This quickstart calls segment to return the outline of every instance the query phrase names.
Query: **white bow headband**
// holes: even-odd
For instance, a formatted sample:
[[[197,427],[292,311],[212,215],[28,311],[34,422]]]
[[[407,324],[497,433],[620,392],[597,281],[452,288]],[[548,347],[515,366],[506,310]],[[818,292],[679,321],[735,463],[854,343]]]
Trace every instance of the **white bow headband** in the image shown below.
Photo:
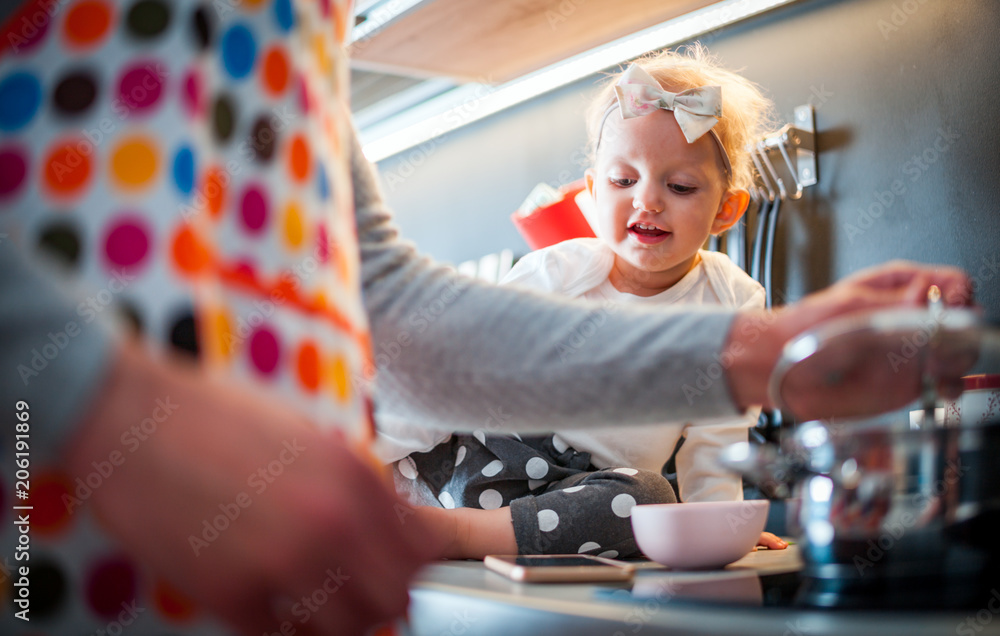
[[[598,147],[606,118],[618,107],[623,120],[646,115],[660,109],[672,111],[677,122],[688,143],[693,143],[707,132],[713,137],[720,151],[727,174],[731,175],[732,171],[728,154],[713,127],[717,124],[722,113],[721,86],[703,86],[676,93],[666,92],[652,76],[636,64],[631,64],[614,86],[618,105],[612,105],[603,116],[598,134]]]

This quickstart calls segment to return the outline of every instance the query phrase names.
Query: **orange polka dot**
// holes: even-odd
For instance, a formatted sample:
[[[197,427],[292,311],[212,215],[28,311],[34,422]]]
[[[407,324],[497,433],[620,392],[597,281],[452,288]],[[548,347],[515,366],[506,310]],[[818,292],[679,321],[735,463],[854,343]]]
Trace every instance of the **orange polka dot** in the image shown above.
[[[305,181],[308,176],[311,160],[309,145],[305,138],[300,134],[296,134],[292,139],[290,146],[289,157],[289,170],[291,175],[294,180],[301,182]]]
[[[229,360],[238,348],[239,342],[233,333],[232,322],[228,314],[223,308],[207,310],[204,322],[206,326],[206,338],[207,348],[215,359],[222,361]]]
[[[78,48],[84,48],[98,43],[106,34],[112,21],[112,10],[106,3],[95,0],[83,0],[78,2],[68,10],[64,26],[64,31],[66,39],[69,44]]]
[[[333,14],[335,29],[335,37],[337,43],[343,45],[346,41],[348,27],[350,23],[349,19],[350,15],[350,3],[346,2],[335,2],[333,8]]]
[[[93,152],[93,147],[88,141],[81,139],[75,139],[57,143],[50,151],[45,161],[44,181],[53,195],[64,197],[76,196],[89,181],[91,173],[91,161],[90,156]]]
[[[194,602],[165,581],[159,580],[154,585],[153,595],[155,604],[161,615],[176,622],[186,622],[196,615],[197,611]]]
[[[291,250],[296,250],[302,247],[305,241],[306,228],[301,208],[297,202],[293,201],[287,204],[283,212],[283,220],[282,224],[284,241]]]
[[[183,274],[196,275],[205,271],[211,262],[211,253],[207,245],[198,237],[193,228],[187,225],[182,225],[174,236],[171,251],[174,263]]]
[[[329,302],[327,296],[321,288],[320,290],[316,292],[313,298],[313,304],[316,308],[320,310],[326,310],[329,306]]]
[[[120,141],[112,151],[111,160],[111,173],[116,183],[124,190],[138,190],[147,187],[154,178],[158,170],[158,153],[154,143],[151,139],[141,136],[130,136]]]
[[[304,341],[299,348],[296,357],[296,365],[298,378],[300,383],[305,390],[311,393],[315,392],[319,385],[319,353],[315,344],[310,341]]]
[[[326,40],[322,33],[317,33],[313,38],[313,52],[314,58],[318,67],[324,76],[329,76],[332,71],[332,61],[328,52]]]
[[[266,90],[272,95],[277,96],[284,92],[287,87],[289,79],[289,62],[287,56],[282,48],[276,46],[272,48],[265,53],[262,69],[263,83]]]
[[[351,384],[349,375],[347,362],[342,354],[335,354],[329,363],[328,374],[331,388],[335,397],[341,402],[345,402],[349,399],[351,391]]]
[[[338,275],[339,275],[342,282],[349,283],[353,281],[354,272],[351,261],[344,249],[336,249],[334,252],[334,261]]]
[[[93,472],[82,478],[83,483],[77,486],[76,493],[67,477],[61,473],[55,472],[41,473],[31,479],[29,498],[33,509],[31,513],[31,531],[42,536],[51,536],[61,532],[69,525],[73,514],[79,511],[95,489],[101,486],[105,477],[95,468]],[[106,460],[100,466],[114,471],[114,466]]]
[[[218,218],[221,214],[223,210],[226,198],[226,185],[228,182],[228,177],[221,168],[215,167],[211,167],[206,172],[202,190],[206,199],[208,210],[213,218]]]

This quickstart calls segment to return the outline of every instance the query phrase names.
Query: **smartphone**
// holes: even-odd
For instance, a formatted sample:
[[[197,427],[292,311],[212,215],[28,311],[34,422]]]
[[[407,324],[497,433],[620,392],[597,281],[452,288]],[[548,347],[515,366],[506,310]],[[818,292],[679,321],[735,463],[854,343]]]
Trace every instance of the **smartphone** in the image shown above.
[[[578,555],[526,555],[522,556],[504,555],[487,555],[484,560],[486,567],[514,580],[524,582],[580,582],[603,581],[630,581],[634,572],[634,566],[620,561],[594,556]]]

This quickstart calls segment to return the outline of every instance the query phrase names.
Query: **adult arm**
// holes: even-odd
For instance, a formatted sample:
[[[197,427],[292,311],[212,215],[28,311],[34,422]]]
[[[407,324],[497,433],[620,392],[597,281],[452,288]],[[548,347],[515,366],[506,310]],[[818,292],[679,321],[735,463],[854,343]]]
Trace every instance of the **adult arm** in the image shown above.
[[[735,415],[754,405],[771,406],[766,382],[786,341],[826,319],[858,311],[923,303],[928,285],[938,284],[952,305],[971,300],[968,277],[956,268],[932,268],[901,262],[866,271],[777,312],[742,312],[706,307],[609,308],[581,302],[548,298],[522,290],[500,288],[466,279],[418,254],[412,245],[402,241],[379,192],[373,167],[365,160],[355,138],[352,164],[364,299],[371,322],[378,371],[377,392],[379,407],[404,414],[418,425],[458,429],[552,430],[593,426],[612,421],[629,424]],[[860,374],[853,380],[804,404],[797,415],[833,415],[880,412],[903,404],[919,395],[919,378],[894,383],[883,377],[874,385]],[[961,369],[953,368],[941,383],[953,391]],[[858,359],[859,369],[874,370],[862,349]],[[811,379],[798,388],[806,393],[817,385]],[[896,393],[886,402],[883,391],[891,386]]]

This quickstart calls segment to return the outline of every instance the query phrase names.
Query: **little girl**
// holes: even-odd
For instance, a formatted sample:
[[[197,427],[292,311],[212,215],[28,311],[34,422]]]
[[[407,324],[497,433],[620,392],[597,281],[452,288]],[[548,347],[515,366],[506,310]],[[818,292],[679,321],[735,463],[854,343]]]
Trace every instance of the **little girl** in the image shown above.
[[[718,66],[700,46],[685,55],[668,51],[636,62],[600,93],[591,110],[589,130],[594,162],[584,177],[595,206],[593,225],[598,238],[571,240],[528,254],[501,283],[601,302],[612,312],[616,303],[701,303],[745,309],[764,308],[764,289],[722,254],[701,250],[707,239],[737,224],[748,204],[752,162],[745,148],[764,131],[771,103],[747,80]],[[490,553],[583,553],[622,558],[638,554],[629,520],[632,505],[676,502],[675,492],[660,470],[684,437],[675,459],[681,501],[742,500],[741,479],[721,469],[715,460],[722,447],[744,440],[758,413],[749,412],[736,420],[565,431],[555,435],[517,437],[480,430],[470,435],[421,430],[384,415],[377,447],[386,461],[395,461],[396,487],[421,507],[420,514],[453,539],[450,557],[479,558]],[[786,546],[778,538],[765,532],[760,543],[778,549]],[[505,418],[501,408],[490,417]],[[562,355],[573,355],[568,345]]]

